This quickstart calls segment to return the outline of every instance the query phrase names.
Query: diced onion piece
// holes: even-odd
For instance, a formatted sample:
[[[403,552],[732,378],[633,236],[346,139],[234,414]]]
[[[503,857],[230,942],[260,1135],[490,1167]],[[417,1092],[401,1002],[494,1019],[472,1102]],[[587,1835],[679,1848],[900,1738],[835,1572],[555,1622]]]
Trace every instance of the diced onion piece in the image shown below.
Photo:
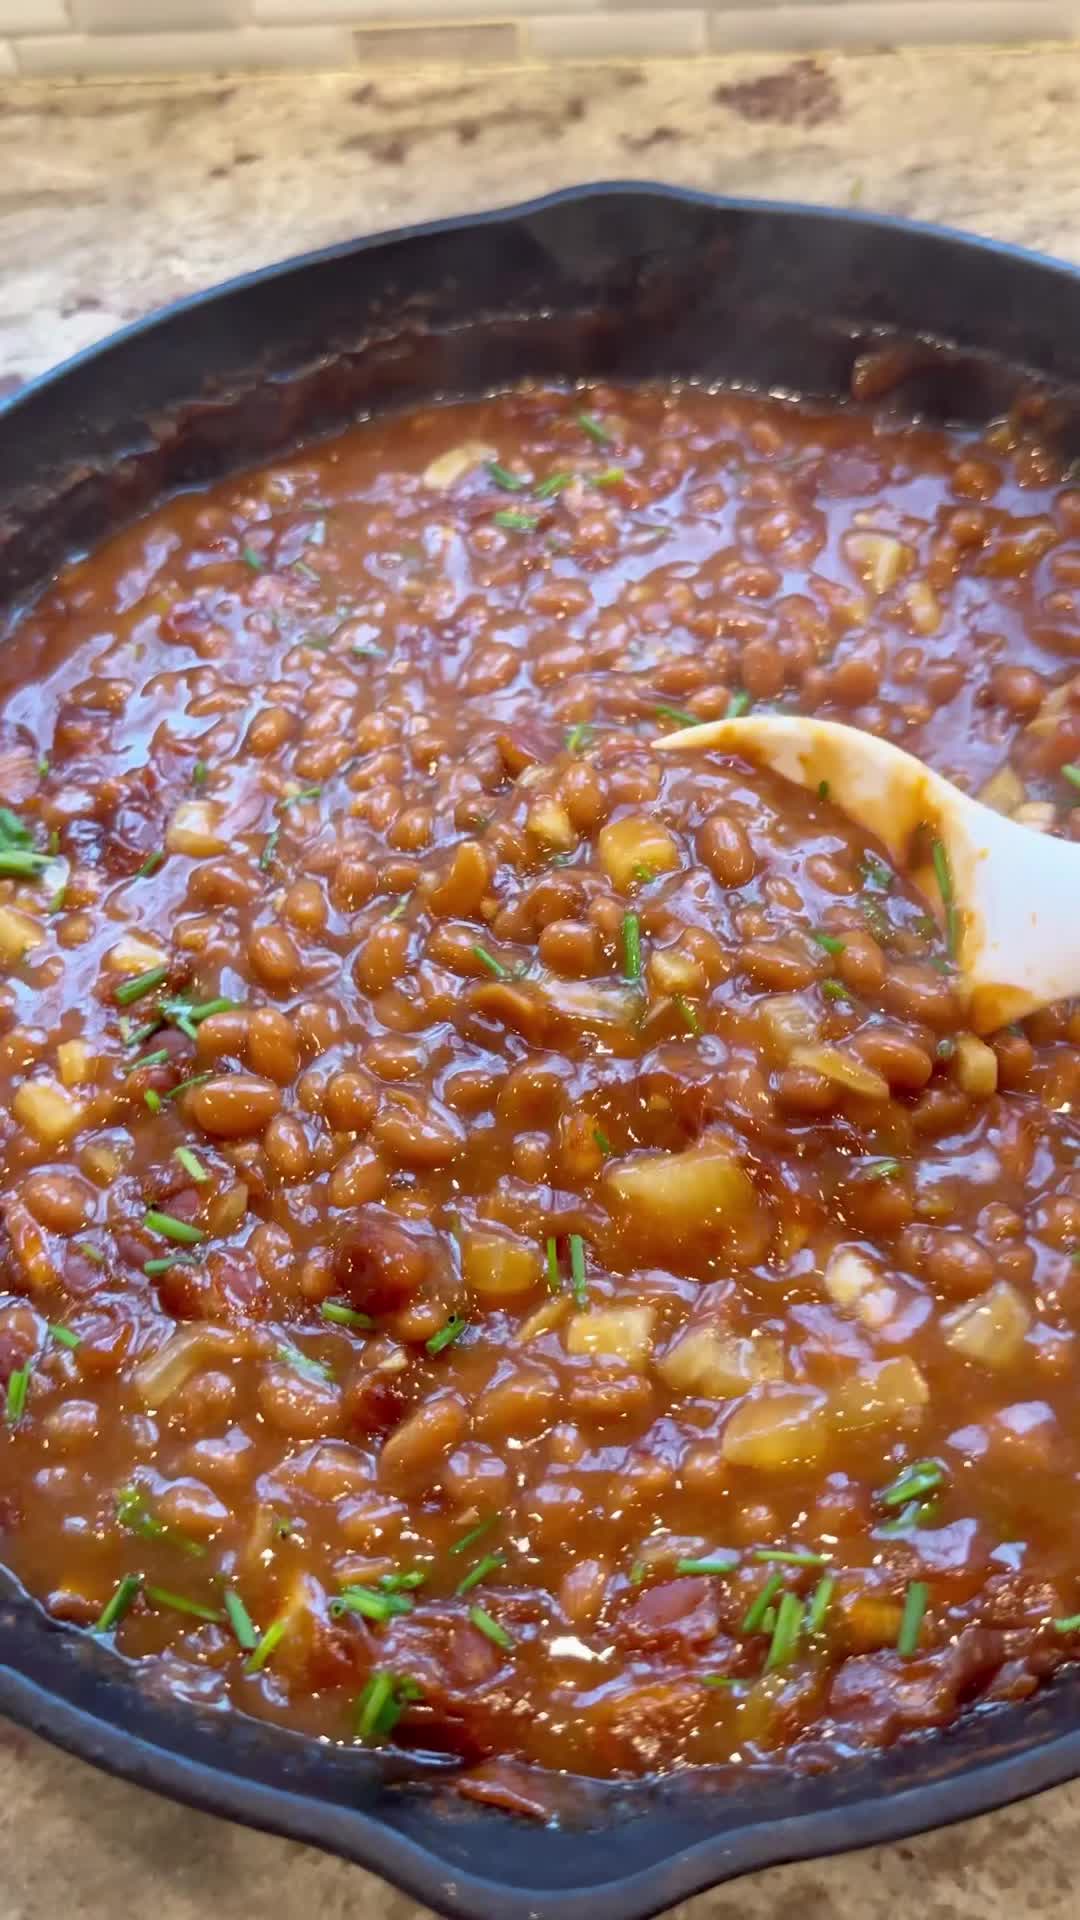
[[[624,892],[645,879],[680,867],[680,853],[674,837],[662,824],[643,815],[631,815],[606,823],[597,838],[597,851],[601,867],[616,888]]]
[[[738,1397],[760,1382],[782,1380],[785,1368],[784,1351],[779,1341],[769,1336],[742,1338],[725,1334],[714,1327],[690,1325],[677,1339],[671,1348],[657,1361],[657,1371],[673,1391],[713,1398]]]
[[[656,993],[669,996],[696,996],[705,992],[708,984],[702,964],[691,955],[674,946],[653,952],[649,960],[647,971],[650,984]]]
[[[558,1326],[568,1313],[571,1304],[569,1295],[565,1294],[547,1301],[539,1307],[522,1323],[517,1336],[519,1344],[525,1344]]]
[[[108,1187],[121,1171],[124,1164],[124,1157],[109,1141],[91,1140],[80,1150],[79,1161],[83,1171],[101,1187]]]
[[[553,974],[545,977],[541,984],[545,1001],[562,1014],[587,1024],[617,1024],[630,1027],[640,1012],[641,998],[632,988],[615,985],[606,985],[587,980],[571,980]]]
[[[532,1290],[540,1276],[540,1258],[534,1249],[506,1234],[483,1230],[470,1231],[463,1241],[461,1255],[464,1280],[473,1293],[484,1299],[498,1300],[519,1298]]]
[[[706,1139],[680,1153],[646,1153],[611,1164],[604,1177],[605,1197],[613,1214],[641,1234],[643,1244],[675,1246],[710,1230],[738,1225],[755,1212],[757,1200],[752,1181],[726,1145]]]
[[[1057,821],[1057,809],[1052,802],[1027,801],[1018,806],[1012,816],[1017,823],[1024,825],[1037,832],[1044,833],[1052,831]]]
[[[550,795],[537,798],[530,806],[526,820],[527,831],[541,846],[559,851],[570,851],[577,845],[579,836],[564,806]]]
[[[974,1098],[987,1098],[996,1092],[998,1081],[998,1063],[996,1055],[990,1046],[973,1034],[964,1033],[957,1036],[952,1061],[952,1072],[956,1082],[963,1092]]]
[[[180,1326],[156,1352],[142,1359],[136,1367],[132,1376],[137,1395],[145,1407],[159,1407],[198,1371],[237,1355],[242,1345],[240,1336],[231,1329],[208,1322]]]
[[[12,1105],[16,1119],[42,1145],[55,1146],[69,1139],[82,1123],[85,1111],[84,1103],[74,1097],[72,1093],[51,1077],[23,1081],[14,1094]]]
[[[830,1417],[834,1425],[844,1430],[881,1426],[911,1426],[918,1423],[929,1400],[929,1388],[921,1371],[909,1356],[897,1356],[852,1376],[834,1389],[830,1397]]]
[[[41,944],[45,938],[45,930],[34,917],[10,906],[0,906],[0,960],[10,964],[18,963],[25,954]]]
[[[843,1310],[852,1312],[868,1327],[875,1329],[885,1324],[894,1314],[896,1307],[896,1291],[884,1275],[857,1248],[839,1247],[830,1256],[823,1274],[824,1287],[833,1303]]]
[[[822,1044],[818,1045],[798,1045],[792,1049],[789,1059],[792,1066],[811,1070],[852,1092],[873,1100],[886,1100],[889,1096],[889,1086],[885,1078],[853,1055],[836,1046]]]
[[[423,472],[422,479],[424,484],[433,489],[442,491],[447,490],[466,474],[485,462],[496,457],[496,449],[489,445],[478,441],[467,441],[446,451],[432,460]]]
[[[169,851],[195,857],[208,857],[228,850],[229,842],[221,831],[221,809],[217,802],[206,799],[184,800],[176,807],[167,825],[165,839]]]
[[[1010,1282],[999,1281],[981,1295],[965,1304],[944,1320],[946,1342],[955,1351],[967,1358],[993,1369],[1006,1368],[1018,1359],[1032,1322],[1032,1313],[1025,1299]]]
[[[996,770],[982,787],[977,796],[981,803],[1006,816],[1010,816],[1026,801],[1026,790],[1018,775],[1010,764],[1006,763]]]
[[[167,954],[161,946],[144,937],[126,933],[105,955],[105,964],[111,971],[134,976],[166,963]]]
[[[566,1327],[565,1340],[567,1351],[573,1354],[617,1355],[638,1371],[644,1368],[651,1350],[655,1313],[649,1306],[625,1307],[599,1308],[575,1314]]]
[[[85,1041],[75,1039],[59,1043],[57,1047],[57,1063],[61,1082],[67,1088],[84,1084],[93,1077],[93,1058]]]
[[[877,597],[884,595],[912,569],[915,559],[914,551],[891,535],[880,532],[867,531],[847,534],[843,542],[845,554],[864,585]]]
[[[788,1061],[795,1047],[809,1045],[816,1041],[819,1029],[817,1019],[811,1007],[796,994],[779,994],[770,996],[758,1003],[755,1016],[765,1030],[773,1050],[782,1061]]]
[[[926,580],[917,580],[908,585],[903,596],[905,607],[914,630],[920,635],[928,636],[938,631],[942,617],[942,609],[936,593]]]
[[[829,1440],[825,1395],[811,1387],[773,1384],[758,1387],[741,1400],[725,1426],[722,1438],[722,1453],[730,1464],[770,1472],[814,1465],[825,1456]]]

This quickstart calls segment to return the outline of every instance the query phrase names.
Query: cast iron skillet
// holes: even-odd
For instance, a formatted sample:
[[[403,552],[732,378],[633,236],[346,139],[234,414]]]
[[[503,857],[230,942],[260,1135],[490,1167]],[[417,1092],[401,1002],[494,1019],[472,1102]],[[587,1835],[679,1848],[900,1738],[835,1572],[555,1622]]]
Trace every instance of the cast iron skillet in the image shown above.
[[[363,413],[496,386],[524,375],[687,375],[844,398],[857,360],[871,354],[880,391],[897,411],[972,422],[994,416],[1035,387],[1046,430],[1072,454],[1080,449],[1080,274],[1054,262],[946,232],[847,212],[726,201],[655,187],[612,185],[569,191],[518,208],[357,242],[250,275],[135,326],[34,384],[0,412],[0,606],[12,611],[62,561],[175,490],[267,458]],[[568,1783],[557,1829],[461,1800],[435,1762],[324,1747],[245,1718],[178,1704],[154,1690],[154,1678],[78,1632],[62,1629],[0,1575],[0,1710],[80,1756],[187,1803],[323,1846],[375,1870],[445,1915],[492,1920],[638,1920],[712,1884],[765,1865],[893,1839],[999,1806],[1080,1773],[1077,1677],[1067,1674],[1028,1704],[974,1713],[951,1729],[812,1777],[699,1769],[662,1782]]]

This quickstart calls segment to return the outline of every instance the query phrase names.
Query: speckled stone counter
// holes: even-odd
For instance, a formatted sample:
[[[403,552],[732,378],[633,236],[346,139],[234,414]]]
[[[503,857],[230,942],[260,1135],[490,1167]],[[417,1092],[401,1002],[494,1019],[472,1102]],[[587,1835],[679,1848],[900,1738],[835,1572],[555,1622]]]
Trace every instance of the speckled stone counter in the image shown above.
[[[767,58],[469,73],[442,68],[365,83],[361,75],[0,88],[0,393],[159,304],[243,269],[385,226],[508,201],[591,178],[659,178],[720,191],[871,207],[961,226],[1080,259],[1080,47],[903,52],[853,57]],[[304,1848],[186,1812],[95,1773],[16,1730],[0,1728],[0,1920],[106,1920],[151,1914],[155,1920],[418,1920],[414,1904],[358,1870]],[[942,1834],[817,1865],[775,1870],[679,1908],[682,1920],[1037,1920],[1075,1920],[1080,1911],[1080,1784]]]

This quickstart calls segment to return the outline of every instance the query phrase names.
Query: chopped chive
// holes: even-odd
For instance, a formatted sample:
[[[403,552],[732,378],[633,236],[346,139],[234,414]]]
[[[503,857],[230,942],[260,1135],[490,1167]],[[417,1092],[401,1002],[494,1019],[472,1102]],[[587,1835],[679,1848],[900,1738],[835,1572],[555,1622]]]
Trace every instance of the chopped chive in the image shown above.
[[[817,789],[817,797],[824,802],[828,801],[830,797],[830,783],[825,778],[819,781]]]
[[[144,1103],[152,1114],[156,1114],[161,1111],[162,1103],[161,1096],[153,1089],[146,1089],[143,1094]]]
[[[544,499],[553,497],[572,484],[575,477],[572,471],[560,470],[552,473],[536,486],[533,490],[536,498]]]
[[[196,1541],[159,1519],[153,1512],[142,1489],[133,1484],[122,1489],[115,1499],[116,1520],[121,1527],[143,1539],[167,1542],[193,1557],[204,1557],[208,1549],[200,1542]]]
[[[393,1617],[407,1614],[413,1611],[414,1603],[407,1595],[386,1591],[380,1592],[361,1586],[352,1586],[343,1590],[330,1604],[331,1617],[338,1618],[349,1612],[354,1612],[377,1623],[384,1623]]]
[[[794,1592],[786,1591],[779,1600],[773,1634],[765,1663],[765,1672],[775,1671],[789,1664],[796,1653],[803,1628],[804,1618],[803,1603]]]
[[[746,1633],[756,1633],[761,1631],[773,1600],[783,1585],[783,1576],[779,1573],[771,1576],[751,1604],[742,1621],[741,1630]]]
[[[598,1126],[594,1126],[593,1131],[593,1140],[603,1154],[610,1155],[613,1150],[612,1145],[605,1132]]]
[[[116,988],[114,998],[117,1004],[126,1006],[131,1004],[163,984],[168,978],[169,969],[167,965],[159,965],[129,979]]]
[[[700,724],[698,716],[690,712],[668,704],[659,704],[653,709],[657,716],[668,720],[680,727],[695,726]]]
[[[496,1515],[491,1515],[479,1523],[456,1541],[450,1545],[448,1552],[455,1556],[464,1552],[487,1533],[496,1524]]]
[[[896,1158],[884,1157],[864,1162],[856,1169],[858,1176],[863,1179],[872,1180],[883,1180],[895,1177],[901,1170],[901,1162]]]
[[[374,1328],[376,1323],[372,1316],[357,1310],[342,1301],[326,1300],[320,1304],[320,1316],[332,1324],[366,1331]]]
[[[166,1239],[185,1245],[198,1245],[207,1239],[205,1230],[157,1209],[149,1209],[145,1216],[144,1225],[147,1230],[153,1232]]]
[[[579,754],[588,743],[594,730],[589,723],[579,722],[569,729],[565,736],[565,750],[572,754]]]
[[[13,1371],[8,1378],[5,1401],[5,1418],[8,1426],[14,1428],[18,1426],[23,1416],[26,1407],[33,1362],[29,1360],[21,1367]]]
[[[411,894],[404,894],[399,897],[396,904],[385,916],[388,921],[396,921],[404,915],[411,898]]]
[[[168,1271],[177,1264],[191,1266],[195,1266],[199,1264],[194,1256],[188,1253],[177,1251],[161,1257],[150,1259],[143,1263],[143,1271],[149,1278]]]
[[[748,712],[752,704],[751,695],[744,689],[740,689],[732,694],[724,717],[730,719],[742,717]]]
[[[437,1355],[460,1338],[466,1330],[469,1324],[468,1319],[458,1314],[453,1314],[443,1327],[425,1342],[426,1349],[429,1354]]]
[[[281,831],[280,826],[275,826],[265,840],[259,859],[260,870],[265,871],[269,868],[275,858]]]
[[[640,1559],[633,1562],[630,1568],[628,1578],[631,1585],[636,1587],[642,1584],[646,1577],[648,1570],[647,1563]]]
[[[183,1170],[198,1184],[203,1184],[209,1181],[210,1174],[193,1150],[186,1147],[179,1147],[174,1152],[174,1156]]]
[[[1070,763],[1062,766],[1061,771],[1066,780],[1070,782],[1073,786],[1080,788],[1080,765]]]
[[[647,884],[656,878],[656,870],[646,862],[640,862],[635,864],[632,870],[632,878],[640,884]]]
[[[47,857],[35,851],[11,848],[0,843],[0,875],[19,878],[36,878],[47,865]]]
[[[879,1536],[900,1537],[917,1528],[931,1525],[937,1517],[941,1506],[937,1501],[913,1500],[901,1508],[896,1517],[879,1525],[876,1530]]]
[[[136,871],[133,877],[138,878],[151,877],[163,864],[165,856],[163,852],[158,849],[150,853],[142,864]]]
[[[716,1554],[699,1558],[682,1558],[675,1562],[675,1573],[681,1575],[723,1575],[732,1571],[739,1564],[737,1555]]]
[[[144,1590],[148,1600],[173,1610],[184,1613],[208,1622],[219,1624],[224,1622],[226,1616],[223,1612],[163,1588],[147,1586]]]
[[[384,1591],[393,1592],[418,1588],[426,1582],[427,1574],[422,1570],[414,1569],[382,1575],[379,1580],[379,1585]]]
[[[1080,1614],[1076,1614],[1064,1618],[1056,1619],[1052,1622],[1053,1629],[1060,1633],[1072,1633],[1080,1631]]]
[[[715,1674],[695,1676],[701,1685],[711,1689],[725,1689],[734,1688],[738,1683],[735,1677],[727,1675]]]
[[[945,912],[947,949],[951,957],[956,955],[959,930],[951,865],[948,851],[941,838],[935,838],[931,845],[931,854],[935,876]]]
[[[48,1333],[56,1343],[71,1351],[75,1350],[82,1344],[82,1337],[65,1326],[55,1323],[48,1323]]]
[[[500,980],[510,979],[512,975],[510,969],[504,966],[502,962],[486,948],[479,944],[473,944],[471,948],[472,953],[492,976]]]
[[[386,650],[375,642],[364,640],[353,643],[350,650],[353,655],[363,657],[386,658]]]
[[[190,1089],[203,1083],[213,1077],[212,1070],[209,1069],[184,1079],[168,1091],[163,1097],[167,1100],[174,1100]]]
[[[160,1048],[132,1062],[123,1069],[124,1077],[128,1077],[145,1068],[152,1068],[168,1063],[170,1057],[168,1049]]]
[[[828,1565],[828,1556],[822,1553],[810,1550],[775,1550],[770,1548],[754,1549],[750,1557],[759,1562],[805,1567],[815,1567]]]
[[[576,417],[577,423],[586,434],[597,444],[610,444],[614,437],[595,415],[587,412],[579,412]]]
[[[101,1250],[88,1243],[77,1243],[76,1250],[93,1264],[100,1266],[104,1265],[106,1261],[106,1256]]]
[[[862,861],[862,871],[865,884],[887,892],[891,887],[895,878],[893,871],[870,851],[865,851]]]
[[[550,1291],[554,1294],[561,1292],[561,1277],[559,1268],[558,1257],[557,1241],[555,1236],[548,1236],[545,1243],[547,1280]]]
[[[258,1634],[250,1615],[239,1593],[232,1589],[226,1589],[224,1596],[225,1611],[237,1643],[244,1652],[254,1652],[258,1643]]]
[[[881,944],[885,944],[891,939],[892,929],[888,917],[876,899],[872,898],[864,898],[861,904],[861,910],[864,920],[877,941]]]
[[[642,970],[640,918],[636,913],[626,913],[622,923],[623,969],[625,979],[632,981],[640,981]]]
[[[202,787],[208,782],[210,769],[207,762],[200,758],[195,761],[192,770],[192,782],[197,787]]]
[[[196,1038],[195,1029],[207,1018],[220,1013],[236,1010],[239,1003],[226,997],[218,996],[203,1002],[190,1002],[182,1000],[169,1000],[161,1002],[161,1014],[179,1027],[191,1038]]]
[[[493,515],[494,524],[504,529],[523,532],[531,531],[537,526],[538,520],[537,516],[514,510],[502,510]]]
[[[697,1035],[701,1034],[701,1023],[696,1011],[688,999],[683,994],[677,994],[672,997],[672,1004],[675,1008],[686,1029],[692,1034]]]
[[[928,1588],[926,1583],[917,1581],[909,1585],[905,1599],[901,1624],[897,1641],[897,1651],[904,1657],[914,1654],[917,1649],[921,1628],[928,1601]]]
[[[830,954],[837,955],[845,951],[845,942],[841,939],[823,932],[813,931],[810,936],[812,940]]]
[[[497,460],[487,461],[487,471],[493,483],[505,491],[518,492],[528,488],[528,481],[500,464]]]
[[[510,1634],[484,1609],[477,1604],[469,1608],[469,1621],[494,1644],[505,1650],[511,1649],[514,1643]]]
[[[835,1586],[835,1577],[827,1574],[822,1577],[809,1601],[805,1624],[808,1635],[812,1635],[821,1631],[830,1605]]]
[[[329,1365],[305,1353],[290,1342],[280,1342],[275,1351],[275,1357],[278,1362],[288,1366],[309,1380],[325,1382],[333,1379],[333,1370]]]
[[[569,1247],[571,1270],[571,1283],[574,1300],[578,1306],[585,1306],[588,1301],[585,1247],[582,1235],[572,1233],[569,1237]]]
[[[285,797],[278,802],[279,808],[283,810],[319,797],[322,792],[322,783],[312,783]]]
[[[944,1036],[937,1041],[934,1049],[936,1058],[943,1061],[951,1059],[955,1052],[955,1039],[951,1036]]]
[[[471,1590],[486,1578],[488,1574],[505,1566],[505,1557],[500,1553],[485,1555],[464,1577],[455,1589],[455,1595],[460,1596]]]
[[[357,1739],[367,1742],[376,1742],[390,1736],[407,1705],[423,1698],[422,1688],[409,1677],[397,1677],[388,1672],[376,1670],[372,1672],[355,1704],[354,1713],[354,1728]]]
[[[111,1631],[130,1609],[142,1587],[142,1575],[128,1574],[122,1578],[91,1629],[95,1633],[105,1633]]]
[[[834,1001],[847,1000],[851,997],[849,991],[842,982],[834,978],[827,978],[820,983],[821,991],[826,998]]]
[[[922,1460],[908,1465],[900,1474],[879,1496],[881,1503],[890,1508],[900,1507],[913,1500],[917,1500],[941,1487],[946,1479],[945,1469],[935,1460]]]
[[[317,571],[301,558],[297,558],[290,563],[291,569],[307,580],[318,583],[320,577]]]
[[[290,1623],[291,1615],[285,1614],[276,1619],[264,1632],[245,1664],[245,1672],[253,1674],[262,1670],[284,1636]]]
[[[262,557],[249,545],[244,545],[241,549],[241,557],[245,564],[254,571],[264,571],[265,563]]]
[[[625,479],[625,469],[620,466],[613,466],[589,477],[589,484],[593,487],[599,489],[608,489],[621,484]]]

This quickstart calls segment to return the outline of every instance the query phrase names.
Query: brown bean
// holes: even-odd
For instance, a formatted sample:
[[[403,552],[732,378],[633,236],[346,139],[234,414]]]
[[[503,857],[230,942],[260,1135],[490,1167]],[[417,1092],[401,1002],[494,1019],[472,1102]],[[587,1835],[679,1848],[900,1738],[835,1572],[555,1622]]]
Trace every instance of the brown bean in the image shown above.
[[[284,990],[295,987],[302,974],[302,961],[294,940],[285,929],[275,925],[266,925],[253,930],[248,942],[248,960],[255,974],[267,986]]]
[[[723,887],[740,887],[748,883],[755,873],[755,857],[747,835],[740,822],[729,814],[713,812],[698,834],[698,855]]]
[[[292,1025],[288,1017],[278,1009],[263,1006],[252,1010],[248,1020],[246,1043],[246,1058],[254,1073],[285,1086],[293,1081],[300,1069],[300,1051]]]
[[[886,1006],[902,1018],[945,1030],[957,1023],[959,1009],[954,989],[945,977],[926,966],[915,963],[898,962],[890,965],[882,990],[882,998]]]
[[[382,1485],[397,1493],[418,1492],[439,1482],[441,1464],[446,1454],[462,1440],[468,1427],[465,1401],[458,1394],[446,1393],[429,1399],[409,1416],[384,1443],[378,1462],[378,1477]]]
[[[883,1023],[864,1029],[854,1037],[853,1046],[865,1063],[883,1076],[892,1087],[914,1090],[923,1088],[932,1076],[934,1063],[931,1052],[903,1026]]]
[[[366,993],[375,994],[383,991],[403,975],[408,965],[409,929],[399,921],[384,919],[376,924],[361,947],[354,964],[354,977],[358,986]]]
[[[454,1114],[434,1100],[428,1101],[396,1095],[378,1113],[372,1127],[372,1140],[389,1158],[400,1165],[415,1168],[435,1168],[450,1164],[463,1150],[466,1140],[464,1128]]]
[[[360,1206],[379,1198],[385,1189],[388,1176],[386,1165],[380,1156],[364,1143],[359,1143],[346,1153],[335,1168],[329,1182],[327,1196],[332,1206],[342,1208]]]
[[[22,1187],[22,1199],[35,1220],[49,1231],[68,1236],[85,1228],[93,1210],[94,1190],[91,1184],[80,1175],[44,1169],[28,1176]]]
[[[278,1087],[271,1081],[246,1073],[214,1076],[192,1089],[185,1097],[194,1118],[206,1132],[217,1137],[232,1139],[263,1131],[278,1111],[281,1097]]]

